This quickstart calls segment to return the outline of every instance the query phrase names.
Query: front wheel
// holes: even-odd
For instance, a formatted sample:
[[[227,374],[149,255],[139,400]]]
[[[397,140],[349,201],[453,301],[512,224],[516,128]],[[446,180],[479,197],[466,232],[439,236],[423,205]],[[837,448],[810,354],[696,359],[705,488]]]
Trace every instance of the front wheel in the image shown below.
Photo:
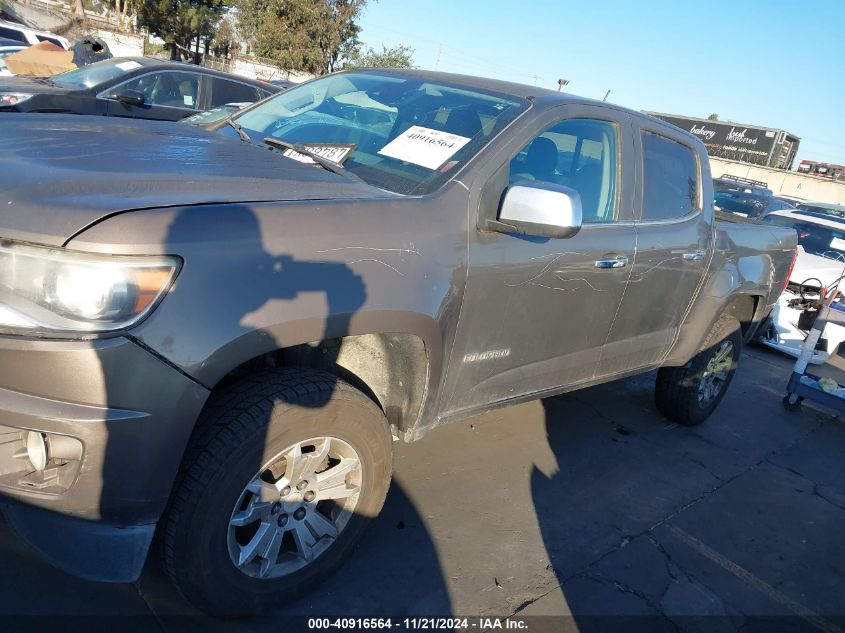
[[[186,600],[212,615],[255,615],[299,597],[330,576],[342,564],[372,518],[380,512],[390,482],[392,441],[383,412],[358,390],[326,373],[313,371],[271,370],[235,383],[211,397],[190,446],[160,528],[165,570]]]
[[[740,323],[733,317],[724,315],[713,327],[705,340],[704,349],[683,367],[663,367],[658,372],[655,393],[656,406],[665,417],[679,424],[693,426],[702,423],[710,416],[726,393],[736,369],[742,344]]]

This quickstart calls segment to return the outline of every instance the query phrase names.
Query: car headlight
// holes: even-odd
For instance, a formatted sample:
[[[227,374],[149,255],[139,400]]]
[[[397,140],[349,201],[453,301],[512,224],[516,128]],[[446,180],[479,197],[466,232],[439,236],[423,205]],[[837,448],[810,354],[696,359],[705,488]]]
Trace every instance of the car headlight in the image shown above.
[[[38,246],[3,240],[0,244],[0,329],[19,333],[60,334],[94,334],[126,329],[138,323],[151,311],[167,290],[179,269],[182,260],[171,256],[113,256],[71,251],[63,249]]]
[[[26,93],[0,93],[0,106],[12,106],[27,100],[34,96],[34,94]]]

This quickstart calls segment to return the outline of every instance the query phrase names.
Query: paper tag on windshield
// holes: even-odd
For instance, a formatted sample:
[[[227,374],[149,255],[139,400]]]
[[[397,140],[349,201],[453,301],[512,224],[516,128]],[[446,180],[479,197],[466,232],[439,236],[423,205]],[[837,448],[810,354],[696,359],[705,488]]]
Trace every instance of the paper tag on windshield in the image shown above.
[[[115,64],[116,67],[124,71],[128,71],[136,69],[141,67],[140,63],[133,61],[128,61],[124,62]]]
[[[317,145],[303,144],[304,148],[317,155],[340,165],[351,153],[356,148],[356,144],[323,144]],[[284,156],[291,158],[300,162],[312,164],[316,162],[309,156],[296,151],[292,149],[288,149],[283,152]]]
[[[412,126],[381,149],[378,154],[422,166],[432,170],[438,168],[471,140],[470,138],[419,126]]]
[[[839,238],[834,237],[830,243],[830,247],[837,250],[845,251],[845,239]]]

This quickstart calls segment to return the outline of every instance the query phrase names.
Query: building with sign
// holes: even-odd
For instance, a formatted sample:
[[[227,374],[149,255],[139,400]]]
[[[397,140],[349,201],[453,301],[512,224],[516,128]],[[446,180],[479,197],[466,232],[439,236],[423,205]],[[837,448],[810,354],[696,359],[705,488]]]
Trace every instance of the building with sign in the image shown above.
[[[797,169],[799,173],[811,174],[822,177],[829,178],[838,181],[845,182],[845,166],[836,164],[832,164],[806,160],[802,160]]]
[[[703,119],[650,112],[654,116],[690,132],[702,140],[710,156],[756,165],[781,169],[791,169],[801,139],[783,130],[708,119]]]

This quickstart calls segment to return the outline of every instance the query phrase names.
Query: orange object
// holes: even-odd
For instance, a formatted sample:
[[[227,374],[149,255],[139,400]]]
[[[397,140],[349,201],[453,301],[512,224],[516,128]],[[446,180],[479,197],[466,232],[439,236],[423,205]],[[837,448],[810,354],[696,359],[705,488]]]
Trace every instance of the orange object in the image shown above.
[[[16,75],[36,77],[46,77],[75,69],[76,65],[72,61],[73,53],[46,41],[35,45],[9,56],[4,60],[9,71]]]

